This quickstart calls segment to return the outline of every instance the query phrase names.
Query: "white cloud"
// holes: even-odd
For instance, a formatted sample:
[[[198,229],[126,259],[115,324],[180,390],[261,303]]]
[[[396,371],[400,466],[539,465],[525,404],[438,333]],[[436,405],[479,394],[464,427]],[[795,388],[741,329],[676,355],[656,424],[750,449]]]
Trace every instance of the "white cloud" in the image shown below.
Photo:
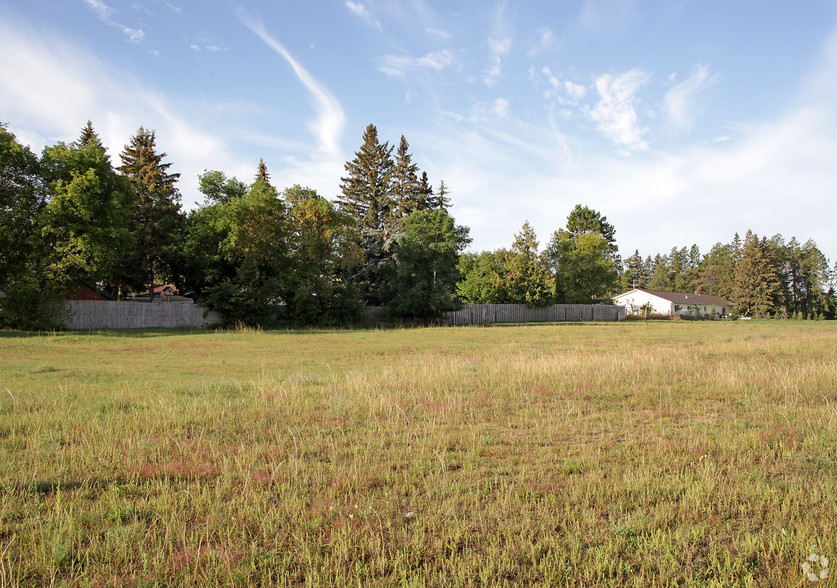
[[[712,73],[709,65],[698,64],[690,77],[669,89],[666,93],[664,99],[665,110],[670,124],[676,131],[687,131],[692,128],[695,104],[696,97],[709,87],[718,82],[720,76]]]
[[[345,4],[348,9],[362,19],[369,25],[381,30],[382,26],[380,22],[373,18],[371,14],[364,4],[360,2],[355,2],[351,0],[347,0]]]
[[[108,22],[114,10],[101,0],[84,0],[85,4],[94,11],[99,19]]]
[[[556,47],[557,41],[552,31],[546,27],[539,27],[536,31],[536,37],[528,54],[531,57],[535,57],[543,51],[552,50]]]
[[[197,192],[197,174],[207,167],[229,165],[236,158],[217,137],[217,129],[204,131],[190,123],[190,109],[181,110],[143,83],[105,65],[96,57],[54,35],[49,36],[49,45],[40,42],[33,31],[0,23],[0,36],[6,41],[0,45],[0,102],[18,137],[36,150],[59,141],[73,141],[86,121],[91,120],[114,161],[118,163],[118,154],[140,125],[157,129],[158,143],[174,164],[173,171],[181,172],[180,190],[187,197]],[[61,88],[61,101],[54,100],[55,87]]]
[[[238,15],[243,24],[247,27],[272,49],[288,62],[299,80],[306,88],[315,100],[318,118],[310,123],[309,127],[318,139],[320,148],[323,152],[335,156],[340,154],[339,143],[345,122],[345,115],[341,105],[328,89],[315,80],[290,54],[282,44],[268,34],[260,21],[254,19],[241,8]]]
[[[646,130],[641,128],[636,110],[639,100],[635,94],[650,81],[651,75],[637,68],[617,76],[606,74],[599,77],[595,83],[600,99],[594,108],[585,110],[591,119],[597,124],[597,128],[616,145],[638,150],[648,149],[648,145],[643,136]]]
[[[455,63],[455,59],[454,54],[448,49],[430,53],[416,60],[416,64],[421,67],[426,67],[434,70],[439,71],[451,66]]]
[[[456,56],[452,51],[446,49],[439,51],[429,53],[422,57],[414,58],[408,55],[385,55],[379,59],[379,63],[378,70],[391,77],[396,77],[400,78],[404,77],[413,70],[418,69],[430,69],[436,71],[440,71],[452,67],[458,67],[458,62]]]
[[[491,62],[489,69],[485,71],[485,75],[483,79],[484,83],[491,88],[497,81],[502,72],[502,60],[504,56],[510,52],[511,46],[511,38],[490,38],[487,43],[489,47]]]
[[[498,98],[493,102],[492,110],[497,117],[501,118],[505,118],[508,114],[509,102],[506,98]]]
[[[425,29],[426,33],[433,35],[440,38],[444,40],[450,40],[452,37],[451,33],[442,29],[429,27]]]
[[[107,24],[116,28],[120,29],[127,38],[129,42],[138,43],[144,39],[144,32],[140,29],[135,29],[128,27],[113,20],[112,16],[116,11],[102,0],[83,0],[86,5],[93,11],[100,20]]]
[[[144,32],[140,29],[132,29],[128,27],[122,27],[123,33],[127,36],[129,41],[135,43],[142,41],[144,38]]]

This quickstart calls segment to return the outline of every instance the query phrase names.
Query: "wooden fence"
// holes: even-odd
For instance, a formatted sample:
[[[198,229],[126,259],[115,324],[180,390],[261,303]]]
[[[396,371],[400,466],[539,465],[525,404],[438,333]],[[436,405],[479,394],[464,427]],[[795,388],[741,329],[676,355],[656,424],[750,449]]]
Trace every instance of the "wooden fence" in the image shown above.
[[[65,328],[72,330],[96,329],[165,328],[186,327],[205,328],[220,322],[217,314],[191,302],[167,302],[162,299],[153,303],[136,301],[95,301],[79,300],[66,302],[68,316],[64,323]],[[461,310],[445,313],[444,322],[450,325],[475,325],[495,323],[560,322],[597,321],[616,321],[625,319],[625,308],[621,306],[605,305],[557,305],[541,308],[531,308],[521,304],[483,304],[479,305],[465,305]],[[365,307],[362,318],[367,322],[379,321],[386,311],[385,307]]]
[[[182,327],[205,328],[218,322],[219,318],[215,313],[191,302],[167,302],[163,299],[153,302],[129,301],[98,301],[80,300],[66,301],[68,316],[64,323],[65,328],[72,330],[97,329],[166,328]]]
[[[531,308],[521,304],[467,304],[460,310],[445,313],[443,321],[450,325],[473,325],[497,323],[560,322],[570,321],[574,322],[585,321],[616,321],[625,319],[625,307],[610,305],[556,305],[540,308]],[[385,307],[365,307],[363,313],[364,321],[371,322],[379,320],[385,312]]]
[[[588,305],[574,304],[556,305],[540,308],[531,308],[521,304],[483,304],[481,305],[466,305],[461,310],[445,313],[445,321],[452,325],[467,325],[497,323],[556,322],[573,321],[616,321],[625,319],[625,312],[624,307],[609,305]]]

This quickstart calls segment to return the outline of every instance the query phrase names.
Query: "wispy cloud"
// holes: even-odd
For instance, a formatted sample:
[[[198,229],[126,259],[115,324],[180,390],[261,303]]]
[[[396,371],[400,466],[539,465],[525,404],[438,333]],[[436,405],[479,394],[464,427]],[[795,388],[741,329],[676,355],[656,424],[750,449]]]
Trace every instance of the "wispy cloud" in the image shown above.
[[[207,168],[235,165],[236,157],[219,138],[217,128],[205,131],[196,125],[191,115],[204,109],[179,107],[144,83],[101,62],[99,57],[86,53],[84,49],[66,42],[57,35],[47,35],[48,43],[40,42],[35,31],[0,21],[0,36],[6,41],[0,45],[0,101],[20,140],[30,145],[37,151],[60,140],[71,141],[76,138],[85,121],[90,118],[112,157],[118,162],[118,153],[140,125],[157,129],[159,144],[169,155],[175,171],[183,173],[179,185],[185,199],[191,199],[197,191],[197,174]],[[61,87],[61,101],[54,100],[54,87]]]
[[[585,31],[594,33],[604,36],[612,36],[617,34],[635,21],[637,12],[635,0],[584,0],[578,12],[577,23]]]
[[[106,4],[101,0],[84,0],[85,4],[95,13],[100,20],[107,22],[110,20],[113,9]]]
[[[437,28],[429,27],[425,29],[425,32],[436,37],[440,38],[444,40],[449,40],[452,38],[452,34],[445,30]]]
[[[182,12],[181,8],[176,5],[173,3],[166,0],[157,0],[157,2],[159,2],[163,4],[169,8],[170,10],[176,14],[181,14]]]
[[[532,43],[532,47],[527,53],[529,57],[534,57],[544,51],[553,50],[557,45],[557,41],[552,30],[546,27],[539,27],[536,31],[535,39]]]
[[[369,25],[381,30],[382,26],[380,22],[374,18],[370,12],[363,3],[350,0],[346,0],[345,6]]]
[[[645,130],[640,125],[636,107],[639,101],[636,93],[651,80],[651,75],[639,69],[634,69],[617,76],[605,74],[599,77],[594,84],[601,98],[592,109],[586,109],[587,114],[597,124],[597,128],[615,144],[637,150],[647,149],[648,145],[643,137]]]
[[[553,73],[548,66],[544,66],[541,70],[541,72],[551,87],[544,92],[544,98],[556,100],[560,104],[564,106],[576,106],[587,95],[587,87],[570,80],[563,80]],[[533,68],[530,72],[530,76],[537,84],[538,78]]]
[[[117,22],[112,18],[116,11],[102,0],[83,0],[86,5],[91,9],[102,22],[121,30],[123,34],[127,37],[128,41],[133,43],[137,43],[143,40],[145,35],[142,29],[133,29]]]
[[[691,129],[693,121],[695,102],[698,95],[719,81],[719,75],[712,73],[710,65],[698,64],[690,77],[669,89],[666,93],[664,99],[665,110],[671,125],[676,131],[687,131]]]
[[[451,51],[447,49],[429,53],[421,57],[415,58],[408,55],[385,55],[379,59],[378,70],[391,77],[403,78],[414,69],[428,69],[436,71],[440,71],[452,67],[458,67],[456,55]]]
[[[486,42],[489,50],[489,67],[484,72],[483,82],[489,87],[493,87],[497,82],[502,73],[503,63],[503,58],[511,51],[512,41],[508,28],[508,21],[506,13],[507,5],[507,0],[498,0],[495,6],[494,13],[494,17],[493,32]]]
[[[502,72],[502,61],[504,56],[510,52],[511,46],[511,38],[492,38],[488,39],[489,52],[491,61],[490,66],[485,72],[483,80],[486,85],[490,87],[496,84]]]
[[[330,91],[311,76],[309,72],[303,68],[281,43],[267,33],[261,22],[253,18],[244,9],[238,9],[238,16],[242,23],[261,39],[267,45],[288,62],[298,79],[307,89],[315,101],[317,112],[317,119],[310,123],[309,127],[317,138],[321,150],[328,154],[337,156],[340,152],[339,143],[345,122],[345,114],[338,100],[332,95]]]

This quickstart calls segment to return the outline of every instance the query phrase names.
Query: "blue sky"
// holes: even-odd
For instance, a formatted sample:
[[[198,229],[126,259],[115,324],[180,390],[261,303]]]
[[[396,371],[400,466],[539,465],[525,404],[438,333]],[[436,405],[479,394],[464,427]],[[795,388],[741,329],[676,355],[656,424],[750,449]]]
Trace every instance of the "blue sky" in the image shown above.
[[[697,242],[703,252],[738,231],[815,240],[832,262],[837,255],[837,11],[836,2],[575,0],[571,1],[257,0],[0,0],[0,120],[36,151],[59,140],[72,141],[90,118],[114,159],[140,125],[156,130],[159,147],[182,175],[180,189],[187,208],[198,203],[197,174],[215,168],[249,182],[263,157],[278,188],[302,183],[333,199],[338,193],[344,162],[352,158],[367,124],[376,124],[381,138],[396,143],[405,134],[415,160],[436,186],[443,179],[452,191],[456,221],[471,227],[472,250],[508,247],[525,220],[532,222],[543,246],[577,202],[599,209],[615,227],[620,253],[648,255]]]

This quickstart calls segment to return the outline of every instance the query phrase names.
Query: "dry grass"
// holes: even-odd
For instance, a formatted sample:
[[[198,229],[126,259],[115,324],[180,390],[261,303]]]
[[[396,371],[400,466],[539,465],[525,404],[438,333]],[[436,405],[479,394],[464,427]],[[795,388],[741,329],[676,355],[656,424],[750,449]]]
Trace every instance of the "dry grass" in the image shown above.
[[[834,520],[837,500],[837,324],[753,322],[742,323],[649,323],[341,332],[109,333],[0,338],[0,585],[452,585],[775,586],[804,585],[801,565],[812,551],[837,560]]]

